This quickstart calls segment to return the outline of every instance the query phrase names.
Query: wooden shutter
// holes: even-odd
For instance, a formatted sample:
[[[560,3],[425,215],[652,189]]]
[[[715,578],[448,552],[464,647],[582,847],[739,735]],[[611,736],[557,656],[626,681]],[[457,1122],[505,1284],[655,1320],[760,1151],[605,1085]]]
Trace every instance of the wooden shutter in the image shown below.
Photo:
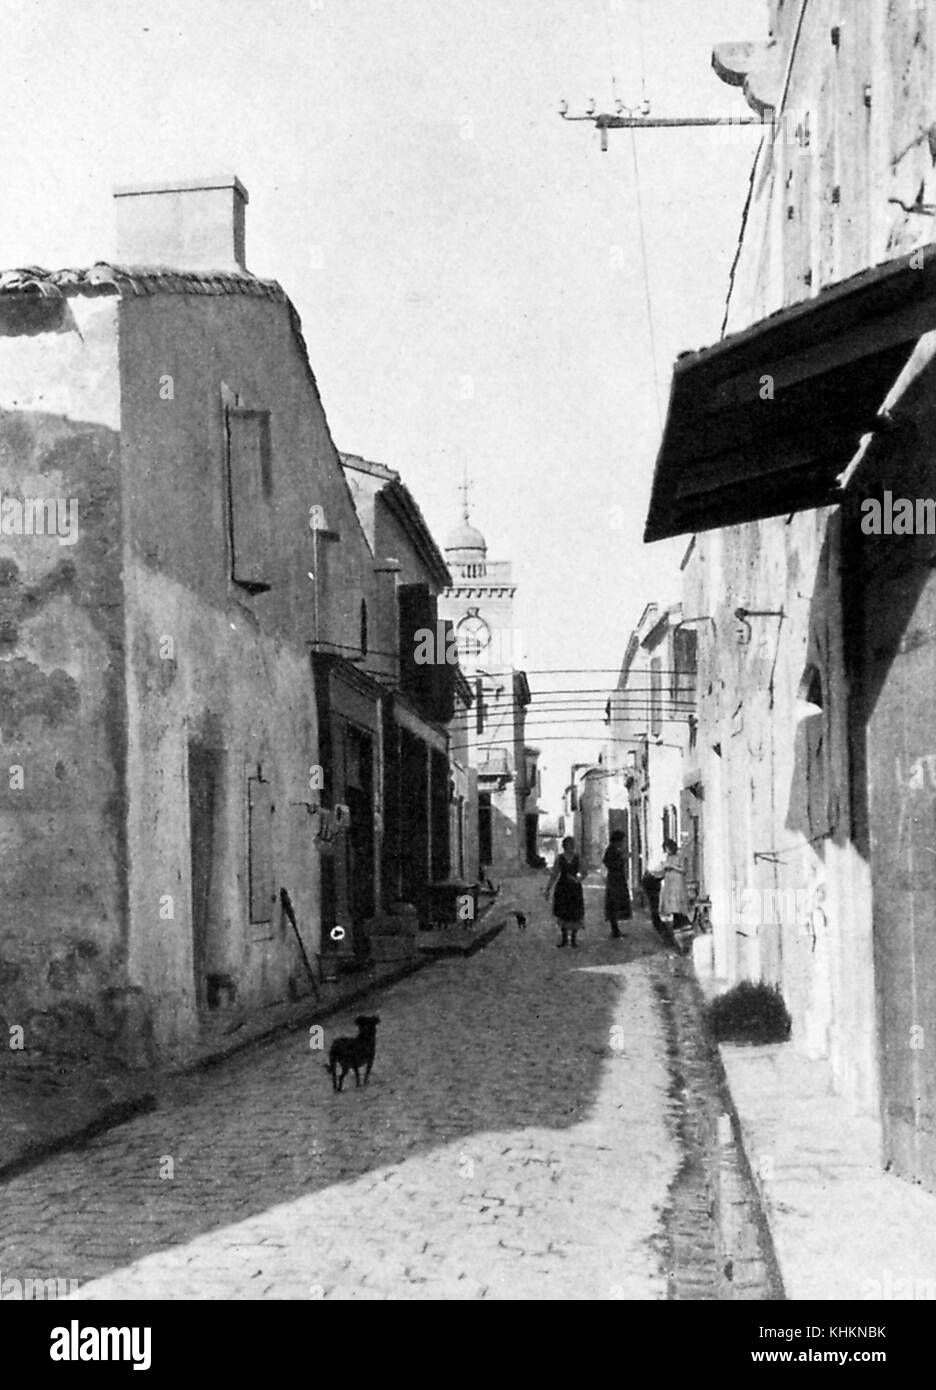
[[[416,633],[425,630],[432,632],[434,643],[436,638],[435,605],[427,584],[406,584],[398,588],[399,614],[400,676],[401,689],[422,708],[430,701],[434,677],[430,666],[416,663]]]
[[[230,496],[230,531],[233,580],[252,590],[259,591],[270,587],[272,563],[272,467],[270,443],[270,415],[269,411],[228,407],[226,413],[229,484]]]

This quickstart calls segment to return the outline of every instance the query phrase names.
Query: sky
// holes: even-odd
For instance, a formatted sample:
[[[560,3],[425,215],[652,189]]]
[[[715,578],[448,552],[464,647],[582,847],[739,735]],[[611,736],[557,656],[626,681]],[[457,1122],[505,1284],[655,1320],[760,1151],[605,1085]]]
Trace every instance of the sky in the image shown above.
[[[471,478],[471,519],[487,536],[489,559],[513,561],[519,626],[532,689],[609,687],[644,605],[679,599],[679,562],[689,537],[645,547],[641,538],[674,358],[718,338],[757,132],[749,129],[611,131],[606,154],[592,125],[559,119],[561,98],[572,114],[650,99],[654,116],[747,115],[743,97],[716,79],[709,60],[715,42],[765,37],[767,5],[758,0],[251,0],[2,0],[5,120],[0,124],[0,267],[81,265],[115,257],[113,187],[234,171],[248,188],[247,264],[254,273],[279,280],[296,304],[336,445],[399,469],[440,543],[458,520],[463,471]],[[553,726],[542,716],[530,721],[529,742],[541,746],[546,800],[553,810],[571,764],[596,756],[602,724]]]

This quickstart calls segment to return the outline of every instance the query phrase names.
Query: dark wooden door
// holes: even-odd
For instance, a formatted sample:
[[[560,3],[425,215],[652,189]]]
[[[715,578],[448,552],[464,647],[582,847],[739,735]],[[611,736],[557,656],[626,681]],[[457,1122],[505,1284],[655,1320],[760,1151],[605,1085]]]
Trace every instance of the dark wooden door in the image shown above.
[[[493,861],[493,835],[491,794],[487,792],[481,792],[478,797],[479,858],[479,864],[489,869]]]
[[[206,1008],[206,978],[208,963],[210,922],[212,917],[212,886],[215,846],[215,822],[219,772],[219,756],[216,751],[196,741],[190,741],[188,749],[192,946],[194,986],[199,1009]]]
[[[347,800],[351,817],[348,837],[350,911],[355,928],[373,916],[376,910],[375,891],[373,776],[373,754],[371,737],[356,729],[349,729],[349,742],[353,742],[355,755],[352,761],[349,757],[349,767],[354,767],[353,784],[349,773]]]

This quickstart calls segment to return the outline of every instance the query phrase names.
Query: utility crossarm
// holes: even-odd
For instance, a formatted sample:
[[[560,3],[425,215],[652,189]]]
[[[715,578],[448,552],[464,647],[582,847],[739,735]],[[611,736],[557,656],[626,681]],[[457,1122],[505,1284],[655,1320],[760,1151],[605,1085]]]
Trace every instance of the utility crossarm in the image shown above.
[[[678,128],[720,126],[760,126],[770,124],[770,119],[757,116],[723,117],[653,117],[645,115],[599,114],[592,112],[583,115],[569,116],[563,104],[559,113],[565,121],[590,121],[601,133],[601,150],[608,151],[607,133],[608,129],[639,128]]]

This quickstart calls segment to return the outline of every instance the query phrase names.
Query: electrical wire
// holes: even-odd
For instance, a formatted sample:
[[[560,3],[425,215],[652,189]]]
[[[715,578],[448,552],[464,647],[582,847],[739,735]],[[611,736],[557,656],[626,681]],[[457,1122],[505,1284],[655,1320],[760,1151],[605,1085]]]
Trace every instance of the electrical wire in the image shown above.
[[[525,675],[551,675],[568,674],[601,675],[606,674],[619,675],[621,669],[619,665],[612,668],[589,667],[585,668],[523,668]],[[664,667],[654,668],[661,674],[672,674],[677,673],[685,675],[689,674],[684,667]],[[650,676],[650,671],[638,672],[638,674]]]
[[[607,728],[611,727],[598,714],[585,714],[566,717],[564,713],[560,715],[548,714],[536,719],[523,721],[526,727],[534,727],[538,725],[542,727],[572,723],[600,724]],[[681,714],[674,715],[658,714],[654,718],[654,722],[691,723],[692,716]],[[631,723],[639,723],[649,722],[649,714],[647,719],[637,718],[625,721]]]
[[[655,337],[645,233],[638,158],[634,127],[630,127],[629,132],[634,172],[635,191],[638,215],[644,288],[647,315],[654,388],[658,425],[662,434],[663,420]]]
[[[591,738],[571,735],[537,735],[537,744],[552,741],[558,741],[573,745],[577,743],[588,742],[605,745],[614,743],[642,747],[644,741],[636,738]],[[515,739],[501,739],[488,741],[480,745],[472,743],[449,745],[449,752],[472,750],[483,751],[485,747],[504,746],[513,746]],[[661,741],[653,743],[653,747],[681,748],[685,745]]]

